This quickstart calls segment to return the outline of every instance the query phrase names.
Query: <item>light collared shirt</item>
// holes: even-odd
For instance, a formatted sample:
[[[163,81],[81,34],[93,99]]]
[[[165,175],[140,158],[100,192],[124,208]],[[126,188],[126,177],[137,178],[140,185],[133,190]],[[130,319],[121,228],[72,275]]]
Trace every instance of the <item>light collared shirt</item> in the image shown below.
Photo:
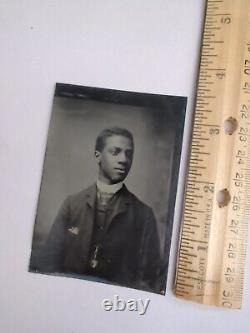
[[[99,180],[97,180],[97,188],[100,193],[105,193],[114,194],[119,191],[122,187],[123,186],[123,182],[121,182],[114,184],[108,185],[110,184],[105,184]]]
[[[97,180],[97,196],[99,203],[105,207],[107,206],[107,205],[113,197],[115,193],[116,193],[122,188],[123,184],[123,182],[122,182],[115,184],[110,185],[102,183],[100,180]]]

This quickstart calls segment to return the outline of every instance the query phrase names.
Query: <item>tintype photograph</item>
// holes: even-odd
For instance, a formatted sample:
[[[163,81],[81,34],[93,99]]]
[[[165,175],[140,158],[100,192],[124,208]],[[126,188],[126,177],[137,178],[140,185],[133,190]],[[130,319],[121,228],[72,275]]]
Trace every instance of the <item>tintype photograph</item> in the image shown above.
[[[42,178],[34,228],[29,268],[29,272],[57,275],[123,286],[161,294],[165,294],[179,167],[186,106],[186,97],[150,94],[63,84],[56,85],[43,168]]]

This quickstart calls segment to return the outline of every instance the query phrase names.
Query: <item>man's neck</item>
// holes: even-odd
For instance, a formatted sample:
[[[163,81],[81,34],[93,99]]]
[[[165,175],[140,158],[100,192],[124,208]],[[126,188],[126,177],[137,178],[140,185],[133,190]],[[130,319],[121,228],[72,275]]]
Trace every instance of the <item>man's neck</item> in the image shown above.
[[[97,188],[102,194],[102,192],[115,194],[117,192],[122,188],[123,184],[123,182],[121,182],[114,184],[106,184],[102,182],[98,179],[97,182]]]

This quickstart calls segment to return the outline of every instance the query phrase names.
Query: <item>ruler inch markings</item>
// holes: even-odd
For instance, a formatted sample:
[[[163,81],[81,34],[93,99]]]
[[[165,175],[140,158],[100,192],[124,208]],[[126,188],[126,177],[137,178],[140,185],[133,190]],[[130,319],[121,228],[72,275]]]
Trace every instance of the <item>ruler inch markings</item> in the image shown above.
[[[200,67],[197,88],[193,129],[183,211],[183,221],[181,231],[176,271],[175,292],[177,296],[197,302],[231,308],[240,308],[243,294],[244,269],[246,257],[247,237],[248,222],[250,218],[250,102],[250,1],[246,0],[229,1],[221,0],[207,0],[206,13],[201,48]],[[230,194],[230,201],[226,206],[220,207],[216,200],[216,192],[226,188]],[[223,122],[231,117],[238,122],[237,130],[230,136],[225,134]]]

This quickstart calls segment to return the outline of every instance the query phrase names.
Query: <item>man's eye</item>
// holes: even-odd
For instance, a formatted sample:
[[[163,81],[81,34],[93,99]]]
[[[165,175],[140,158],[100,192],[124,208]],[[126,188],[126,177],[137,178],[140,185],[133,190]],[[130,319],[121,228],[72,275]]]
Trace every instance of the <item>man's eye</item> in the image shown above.
[[[115,150],[111,150],[111,154],[114,156],[118,155],[119,154],[119,150],[117,149]]]

